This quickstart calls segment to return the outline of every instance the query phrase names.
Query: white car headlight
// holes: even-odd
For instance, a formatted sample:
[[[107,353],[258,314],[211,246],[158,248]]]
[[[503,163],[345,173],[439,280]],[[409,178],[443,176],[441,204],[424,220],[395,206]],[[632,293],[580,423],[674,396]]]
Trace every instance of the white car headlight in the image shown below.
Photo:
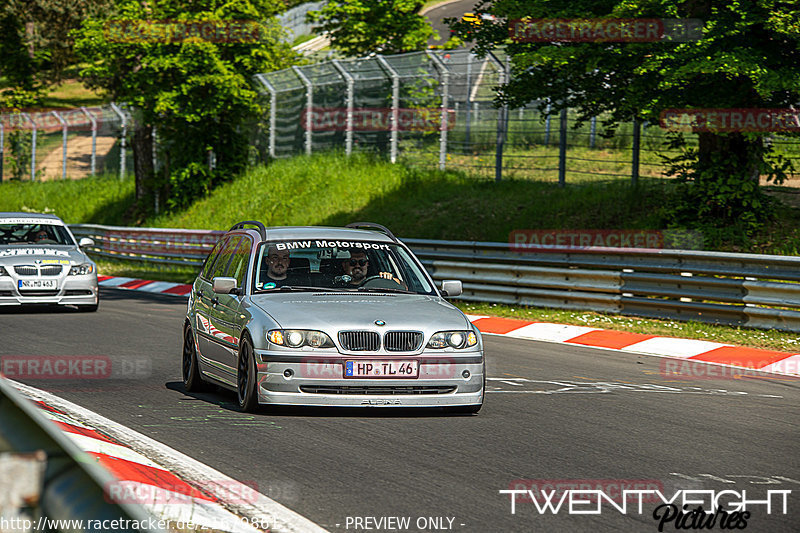
[[[333,348],[335,345],[328,335],[322,332],[313,330],[270,330],[266,335],[267,340],[273,344],[295,348],[300,348],[307,346],[314,348]]]
[[[427,345],[428,348],[439,349],[450,347],[456,349],[463,349],[477,345],[477,335],[472,331],[444,331],[433,334]]]
[[[84,263],[86,264],[73,265],[70,270],[69,275],[84,275],[93,273],[94,269],[93,265],[90,263]]]

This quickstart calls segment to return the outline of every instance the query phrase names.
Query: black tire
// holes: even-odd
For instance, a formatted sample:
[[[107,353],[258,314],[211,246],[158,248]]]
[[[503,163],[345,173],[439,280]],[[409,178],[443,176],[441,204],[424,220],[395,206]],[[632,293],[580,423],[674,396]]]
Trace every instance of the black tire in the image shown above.
[[[84,305],[78,305],[77,307],[80,312],[96,312],[98,309],[99,304],[97,302],[96,304]]]
[[[182,365],[182,377],[185,390],[189,392],[197,392],[206,390],[206,384],[202,379],[199,369],[193,333],[188,322],[184,327]]]
[[[255,367],[255,356],[250,339],[245,335],[240,345],[237,368],[237,397],[240,410],[244,412],[253,412],[258,408],[257,379],[257,375]]]

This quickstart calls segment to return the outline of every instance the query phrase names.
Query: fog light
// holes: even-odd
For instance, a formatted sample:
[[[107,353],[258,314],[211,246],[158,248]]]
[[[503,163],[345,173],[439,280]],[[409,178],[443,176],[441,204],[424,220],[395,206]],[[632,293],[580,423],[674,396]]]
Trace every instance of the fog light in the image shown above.
[[[287,379],[292,377],[294,373],[293,370],[289,369],[285,369],[283,373],[284,377],[287,378]]]
[[[462,377],[465,379],[469,379],[470,375],[471,375],[469,371],[468,370],[464,370],[462,373]]]

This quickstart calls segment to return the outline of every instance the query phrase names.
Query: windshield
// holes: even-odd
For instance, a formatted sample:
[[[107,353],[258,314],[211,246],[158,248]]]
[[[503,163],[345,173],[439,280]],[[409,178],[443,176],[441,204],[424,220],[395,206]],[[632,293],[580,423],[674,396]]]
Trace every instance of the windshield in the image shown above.
[[[401,245],[380,242],[358,241],[297,240],[293,241],[272,241],[262,244],[257,254],[254,272],[253,291],[312,290],[397,292],[433,295],[435,291],[427,276]]]
[[[75,244],[66,229],[63,225],[31,223],[14,223],[12,224],[0,222],[0,245],[73,245]]]

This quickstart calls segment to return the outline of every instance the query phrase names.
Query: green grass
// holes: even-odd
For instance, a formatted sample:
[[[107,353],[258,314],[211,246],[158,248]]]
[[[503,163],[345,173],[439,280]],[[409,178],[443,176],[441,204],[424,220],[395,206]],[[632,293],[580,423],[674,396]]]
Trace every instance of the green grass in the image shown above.
[[[60,85],[51,89],[42,101],[42,106],[48,108],[74,108],[84,106],[98,106],[107,103],[107,99],[95,92],[85,87],[80,81],[72,80],[66,80]]]
[[[105,175],[80,180],[28,181],[4,181],[0,186],[0,211],[30,211],[54,213],[69,224],[86,223],[117,225],[122,223],[124,212],[133,204],[134,184],[132,179],[119,180],[117,176]]]
[[[764,349],[800,353],[800,341],[796,333],[714,325],[704,323],[649,319],[604,314],[586,311],[576,311],[536,308],[521,306],[512,307],[508,305],[467,302],[453,300],[455,304],[467,314],[495,316],[522,319],[530,321],[568,324],[654,335],[705,340],[721,343],[746,346]]]
[[[192,283],[199,270],[199,266],[197,267],[170,265],[166,265],[136,261],[114,260],[99,257],[95,257],[94,260],[98,266],[98,271],[101,275],[125,277],[180,283]]]

